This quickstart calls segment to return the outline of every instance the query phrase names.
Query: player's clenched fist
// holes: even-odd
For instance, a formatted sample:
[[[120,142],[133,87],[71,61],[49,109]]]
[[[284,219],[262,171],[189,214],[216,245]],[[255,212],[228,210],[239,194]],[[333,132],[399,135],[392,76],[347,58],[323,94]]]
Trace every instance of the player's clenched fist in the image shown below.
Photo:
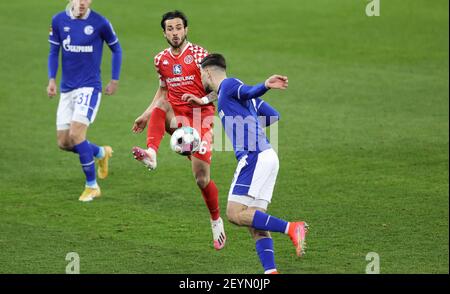
[[[51,98],[57,95],[57,88],[56,83],[54,79],[50,79],[47,88],[47,93],[50,98]]]
[[[116,80],[111,80],[107,85],[105,88],[105,94],[109,96],[114,94],[117,90],[118,86],[118,81]]]

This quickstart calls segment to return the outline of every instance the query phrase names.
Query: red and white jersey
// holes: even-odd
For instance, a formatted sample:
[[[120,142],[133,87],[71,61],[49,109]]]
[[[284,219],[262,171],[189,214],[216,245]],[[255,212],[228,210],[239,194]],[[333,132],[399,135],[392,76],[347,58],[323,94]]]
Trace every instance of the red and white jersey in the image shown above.
[[[200,64],[201,60],[209,54],[204,48],[189,42],[178,56],[173,54],[171,48],[167,48],[155,56],[154,60],[156,69],[159,75],[160,83],[160,87],[167,87],[168,91],[168,100],[173,105],[191,105],[181,100],[182,95],[188,93],[192,94],[198,97],[204,97],[206,93],[203,87],[201,79]]]

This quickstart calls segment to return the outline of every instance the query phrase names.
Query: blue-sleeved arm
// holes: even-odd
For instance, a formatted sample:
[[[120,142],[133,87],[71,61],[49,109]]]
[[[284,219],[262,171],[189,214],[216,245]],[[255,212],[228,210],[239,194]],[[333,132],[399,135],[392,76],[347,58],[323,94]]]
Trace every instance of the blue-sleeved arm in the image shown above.
[[[238,79],[232,78],[226,78],[222,83],[220,91],[226,92],[227,96],[239,100],[248,100],[256,98],[261,96],[265,94],[268,90],[264,85],[264,83],[261,83],[254,86],[250,86],[246,85]]]
[[[60,45],[58,45],[51,43],[50,46],[50,51],[48,57],[48,78],[51,79],[55,79],[57,74],[58,66],[58,62]]]
[[[112,79],[115,80],[119,80],[120,76],[121,67],[122,61],[122,50],[119,42],[118,42],[113,45],[109,46],[112,52]]]
[[[249,100],[263,95],[269,90],[265,87],[264,83],[261,83],[254,86],[250,86],[243,84],[240,85],[237,90],[237,98],[240,100]]]
[[[265,123],[263,127],[266,127],[276,122],[280,119],[280,115],[279,112],[268,103],[263,100],[259,98],[256,99],[256,103],[257,115],[260,117],[265,117]]]
[[[111,23],[105,18],[105,25],[103,26],[102,35],[103,40],[107,43],[109,47],[112,52],[112,80],[119,80],[120,76],[121,67],[122,61],[122,50],[118,39]]]
[[[58,24],[59,24],[57,15],[56,17],[55,15],[52,19],[48,40],[50,44],[50,51],[48,57],[48,78],[51,79],[55,79],[57,74],[58,67],[59,51],[61,45],[60,43],[59,28]]]

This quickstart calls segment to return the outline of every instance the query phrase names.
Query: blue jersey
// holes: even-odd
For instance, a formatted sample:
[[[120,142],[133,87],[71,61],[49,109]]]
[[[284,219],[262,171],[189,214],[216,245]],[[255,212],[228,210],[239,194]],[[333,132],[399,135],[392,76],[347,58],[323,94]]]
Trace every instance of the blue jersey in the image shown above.
[[[232,142],[234,151],[237,159],[239,160],[245,155],[251,152],[259,153],[263,151],[272,148],[264,132],[263,128],[279,120],[279,113],[259,97],[266,93],[268,89],[262,83],[255,86],[249,86],[244,84],[240,80],[233,78],[226,78],[220,85],[218,92],[218,110],[221,121],[227,135]]]
[[[103,42],[106,42],[113,52],[113,79],[118,80],[120,71],[121,59],[121,49],[116,35],[111,25],[107,19],[92,10],[88,10],[85,16],[80,19],[74,18],[70,11],[65,11],[58,14],[53,17],[49,38],[51,45],[49,57],[49,78],[55,78],[58,66],[58,56],[60,48],[62,52],[62,69],[61,92],[68,92],[81,87],[93,87],[101,91],[102,87],[100,69],[102,58]]]

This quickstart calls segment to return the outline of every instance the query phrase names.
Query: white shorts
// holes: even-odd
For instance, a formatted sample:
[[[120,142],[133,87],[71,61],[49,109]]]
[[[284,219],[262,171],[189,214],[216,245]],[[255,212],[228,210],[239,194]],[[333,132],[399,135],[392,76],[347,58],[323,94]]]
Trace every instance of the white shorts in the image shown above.
[[[82,87],[66,93],[61,93],[60,99],[57,111],[57,118],[56,120],[57,130],[68,130],[72,121],[79,122],[89,126],[90,124],[94,122],[101,100],[101,92],[93,87]]]
[[[276,152],[272,149],[268,149],[259,153],[251,152],[246,155],[239,161],[229,193],[228,197],[228,201],[238,202],[249,207],[257,207],[267,210],[267,206],[271,201],[279,168],[279,161]]]

